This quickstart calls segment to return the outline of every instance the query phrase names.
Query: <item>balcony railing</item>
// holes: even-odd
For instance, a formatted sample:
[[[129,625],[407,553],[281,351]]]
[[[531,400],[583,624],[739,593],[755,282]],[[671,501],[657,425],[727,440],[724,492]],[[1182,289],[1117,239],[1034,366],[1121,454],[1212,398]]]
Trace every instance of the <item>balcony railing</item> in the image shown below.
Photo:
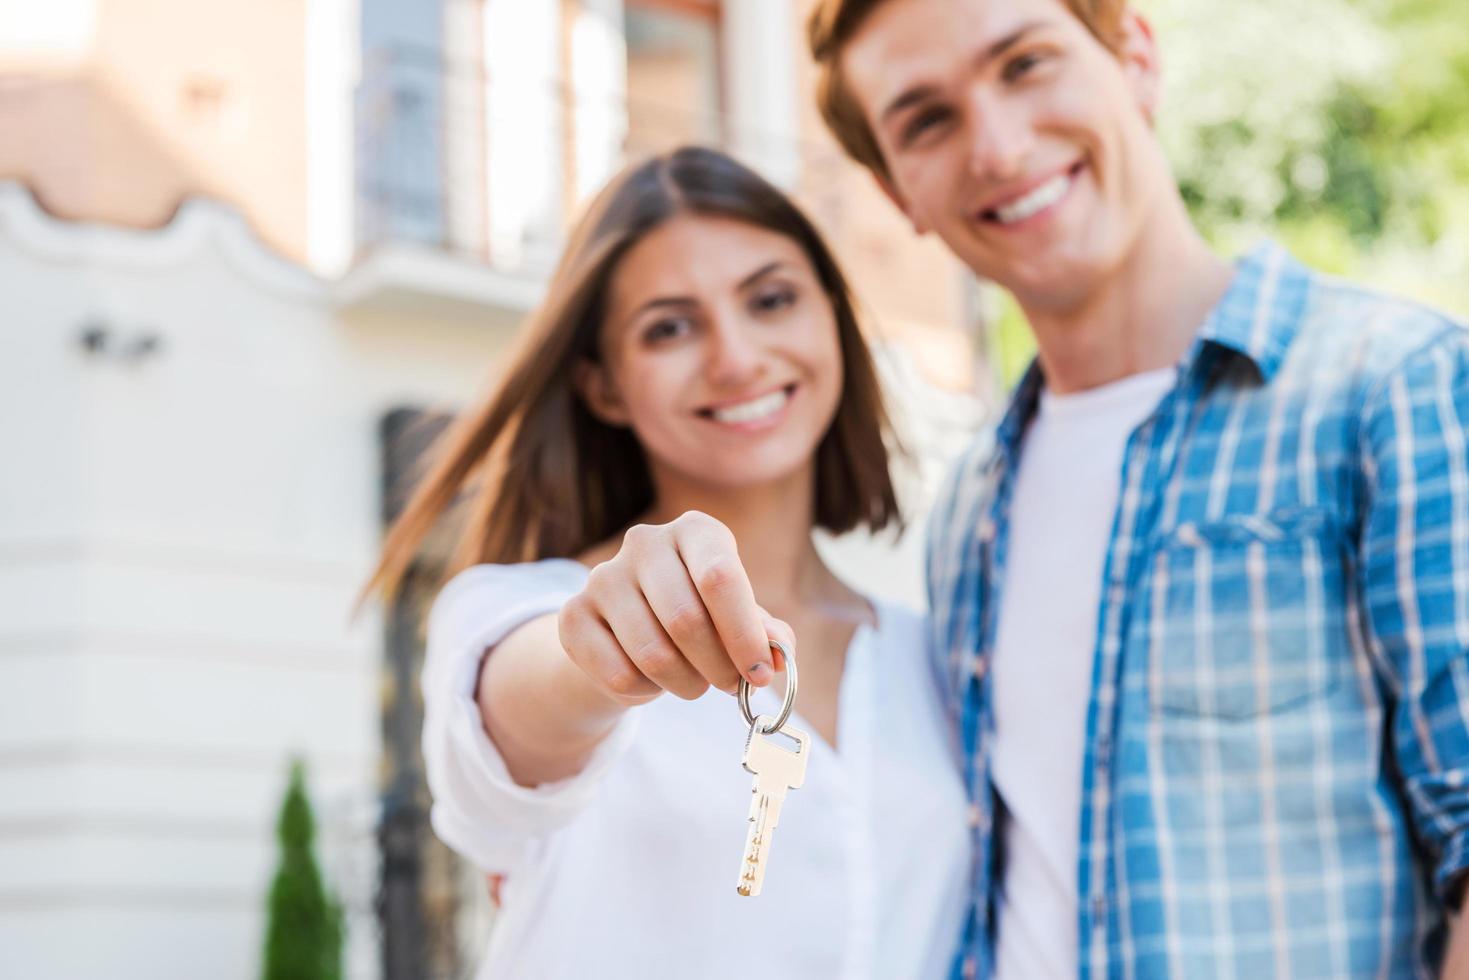
[[[448,67],[429,58],[389,54],[368,60],[356,98],[356,239],[359,256],[385,245],[411,245],[443,250],[492,263],[503,271],[531,271],[546,264],[561,236],[565,163],[561,92],[497,82],[475,67]]]

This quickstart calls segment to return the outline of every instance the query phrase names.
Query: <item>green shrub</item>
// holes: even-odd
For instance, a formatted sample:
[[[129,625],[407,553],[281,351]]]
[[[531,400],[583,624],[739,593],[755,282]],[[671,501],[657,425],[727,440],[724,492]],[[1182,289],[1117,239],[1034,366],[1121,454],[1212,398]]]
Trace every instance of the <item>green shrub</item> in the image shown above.
[[[281,859],[270,890],[262,975],[263,980],[341,980],[343,928],[340,907],[327,893],[313,851],[315,823],[305,787],[304,765],[297,759],[292,766],[289,786],[281,808],[277,829]]]

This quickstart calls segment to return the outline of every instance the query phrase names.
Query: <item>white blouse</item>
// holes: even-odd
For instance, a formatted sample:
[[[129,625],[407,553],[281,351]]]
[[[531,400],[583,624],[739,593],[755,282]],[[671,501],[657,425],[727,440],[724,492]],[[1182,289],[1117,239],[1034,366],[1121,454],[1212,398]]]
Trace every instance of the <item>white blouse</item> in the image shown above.
[[[454,578],[435,601],[429,624],[423,745],[437,835],[477,867],[507,875],[500,909],[479,978],[585,978],[864,978],[894,980],[945,976],[958,945],[970,876],[970,837],[964,793],[925,647],[928,631],[921,616],[886,603],[877,604],[878,626],[860,626],[850,644],[839,694],[837,751],[815,735],[804,786],[788,794],[772,841],[762,894],[748,899],[735,892],[745,842],[752,778],[739,763],[748,729],[734,699],[715,691],[692,703],[668,695],[629,711],[578,776],[532,789],[515,784],[482,725],[473,691],[483,653],[524,622],[553,611],[585,584],[587,569],[572,560],[552,560],[513,566],[474,566]],[[775,714],[779,697],[769,687],[754,692],[755,711]],[[812,732],[794,713],[790,724]]]

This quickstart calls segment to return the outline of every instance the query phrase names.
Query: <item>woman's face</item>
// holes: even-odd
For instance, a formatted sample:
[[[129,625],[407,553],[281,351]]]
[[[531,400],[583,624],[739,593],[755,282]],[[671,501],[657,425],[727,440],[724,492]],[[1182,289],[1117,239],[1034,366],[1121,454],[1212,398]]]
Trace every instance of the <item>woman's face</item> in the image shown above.
[[[780,480],[812,469],[815,450],[835,415],[843,383],[837,326],[833,307],[802,247],[786,236],[732,219],[681,214],[658,227],[629,250],[613,273],[601,336],[602,363],[585,367],[579,388],[593,412],[608,423],[629,426],[645,449],[655,481],[665,487],[670,478],[698,486],[732,489]]]

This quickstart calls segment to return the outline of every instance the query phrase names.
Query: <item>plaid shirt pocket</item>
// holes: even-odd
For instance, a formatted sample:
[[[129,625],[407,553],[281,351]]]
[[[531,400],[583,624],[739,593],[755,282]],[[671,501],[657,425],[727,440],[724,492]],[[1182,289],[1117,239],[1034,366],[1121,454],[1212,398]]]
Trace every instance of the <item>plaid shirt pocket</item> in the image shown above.
[[[1235,514],[1204,522],[1182,521],[1158,537],[1132,628],[1144,631],[1136,648],[1147,651],[1147,688],[1154,713],[1229,719],[1245,719],[1291,710],[1331,690],[1351,659],[1345,607],[1350,580],[1345,539],[1327,511],[1311,508],[1287,508],[1260,514]]]

